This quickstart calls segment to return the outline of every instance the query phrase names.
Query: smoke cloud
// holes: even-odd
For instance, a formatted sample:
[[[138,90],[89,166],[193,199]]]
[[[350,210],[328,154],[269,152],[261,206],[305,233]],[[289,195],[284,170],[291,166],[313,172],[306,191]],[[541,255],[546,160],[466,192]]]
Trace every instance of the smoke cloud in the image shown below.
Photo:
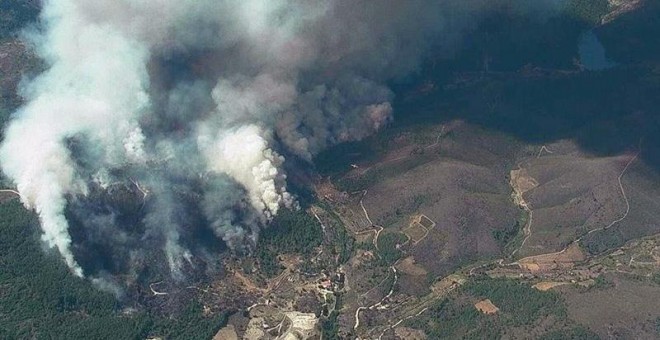
[[[57,249],[75,275],[100,275],[109,265],[92,270],[80,265],[73,253],[85,251],[76,239],[115,249],[116,270],[130,272],[156,244],[173,278],[183,277],[182,268],[197,266],[194,254],[208,254],[207,249],[197,251],[193,239],[208,230],[232,249],[242,250],[254,245],[258,232],[283,207],[296,207],[295,197],[287,190],[284,155],[309,161],[324,148],[344,141],[359,140],[386,126],[391,119],[393,94],[385,82],[414,72],[429,49],[450,49],[463,32],[492,1],[403,1],[189,0],[45,0],[39,29],[27,35],[49,68],[21,89],[26,101],[6,129],[0,155],[3,172],[15,182],[24,204],[39,214],[45,243]],[[71,218],[80,222],[77,231],[71,231]]]

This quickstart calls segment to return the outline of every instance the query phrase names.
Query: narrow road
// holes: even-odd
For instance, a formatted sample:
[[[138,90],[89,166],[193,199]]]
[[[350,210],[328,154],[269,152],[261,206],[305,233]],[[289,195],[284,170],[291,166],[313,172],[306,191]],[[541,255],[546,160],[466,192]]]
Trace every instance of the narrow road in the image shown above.
[[[525,204],[526,205],[521,205],[523,208],[528,214],[528,220],[523,230],[525,236],[520,246],[513,251],[510,256],[513,257],[518,251],[522,249],[532,233],[532,228],[531,230],[533,219],[533,211]]]
[[[310,210],[319,223],[322,229],[322,231],[325,237],[326,231],[326,227],[316,212],[313,206]]]
[[[607,230],[616,224],[624,220],[628,215],[630,211],[630,203],[622,183],[622,179],[624,175],[630,166],[638,157],[641,152],[641,148],[634,156],[626,165],[622,171],[617,178],[620,190],[625,202],[626,208],[624,214],[619,218],[615,220],[605,227],[601,228],[594,229],[590,231],[576,240],[577,241],[581,240],[585,236],[597,231]]]
[[[362,209],[368,222],[372,226],[374,225],[368,214],[368,213],[363,203],[363,200],[367,193],[367,190],[364,190],[362,197],[359,202]]]
[[[521,242],[520,246],[513,251],[510,256],[513,257],[516,253],[522,249],[532,233],[533,212],[529,205],[525,200],[523,195],[525,194],[522,191],[518,192],[517,186],[514,186],[513,179],[511,179],[511,184],[515,191],[514,194],[518,196],[517,199],[519,203],[517,204],[526,212],[528,216],[528,220],[523,228],[523,234],[525,235],[522,242]],[[518,170],[522,170],[521,162],[518,165]]]
[[[605,227],[597,228],[589,231],[573,241],[560,251],[552,253],[542,254],[540,255],[557,255],[561,254],[565,252],[573,245],[578,243],[585,237],[595,232],[607,230],[625,219],[628,215],[630,211],[630,203],[628,198],[624,187],[622,183],[622,179],[628,169],[634,162],[638,157],[641,152],[641,140],[639,150],[635,154],[627,163],[622,171],[617,178],[620,191],[625,202],[626,207],[625,211],[621,217],[613,221]],[[511,264],[516,264],[519,262],[517,261]],[[540,256],[539,254],[534,256]],[[531,215],[530,218],[531,221]]]
[[[366,309],[366,307],[358,307],[355,313],[355,323],[353,329],[356,330],[359,326],[360,321],[359,318],[359,314],[361,310]]]
[[[398,280],[398,275],[395,267],[396,263],[389,268],[393,271],[394,276],[394,280],[391,286],[389,291],[379,302],[367,307],[362,306],[357,309],[355,315],[355,323],[353,329],[357,329],[359,326],[359,315],[360,311],[367,309],[372,310],[377,307],[382,306],[383,302],[387,299],[393,294],[394,288]],[[363,296],[370,292],[374,289],[378,287],[389,278],[389,273],[386,278],[376,286],[371,289],[366,293],[360,296]]]
[[[149,286],[150,289],[154,295],[167,295],[169,294],[165,292],[161,292],[157,291],[152,287],[155,285],[157,285],[163,282],[161,281],[153,283],[152,282]]]
[[[0,192],[9,193],[15,194],[16,195],[20,197],[21,195],[18,191],[11,189],[0,189]]]
[[[441,127],[441,131],[438,134],[435,142],[432,144],[426,146],[425,149],[428,149],[434,147],[439,144],[440,140],[441,137],[445,130],[445,126],[444,125]]]
[[[545,151],[550,154],[553,154],[553,152],[548,149],[544,144],[539,151],[536,158],[540,158],[542,154],[543,151]]]
[[[384,335],[388,330],[396,328],[399,325],[403,322],[414,317],[418,317],[426,311],[427,311],[429,307],[425,307],[420,311],[416,314],[407,316],[401,319],[397,322],[391,326],[382,331],[383,332],[379,335],[378,340],[381,340]]]
[[[372,227],[377,228],[366,231],[357,233],[354,234],[358,235],[369,232],[373,232],[375,233],[373,241],[373,244],[376,250],[380,250],[378,248],[378,238],[380,233],[384,228],[381,226],[375,225],[370,218],[366,209],[363,203],[363,200],[367,193],[367,190],[364,190],[362,198],[360,200],[360,205],[364,213],[367,220]]]
[[[397,157],[392,159],[386,160],[380,163],[376,163],[363,169],[363,171],[356,174],[347,178],[353,178],[365,175],[369,171],[375,167],[380,167],[386,164],[406,159],[411,157],[412,155],[408,154],[408,155]],[[424,146],[423,149],[429,149],[434,147],[438,145],[443,134],[445,130],[445,126],[443,125],[440,132],[438,134],[434,143]]]
[[[379,302],[367,308],[372,309],[373,309],[378,307],[382,305],[384,301],[390,297],[393,293],[393,291],[398,279],[398,275],[396,269],[394,265],[393,264],[390,268],[393,272],[394,276],[394,280],[387,295],[382,298]]]
[[[367,339],[374,338],[368,335],[380,334],[377,339],[381,339],[384,334],[390,329],[393,329],[406,320],[420,315],[430,308],[436,301],[445,297],[454,290],[465,282],[465,280],[461,279],[456,274],[451,274],[436,283],[436,288],[426,296],[420,299],[419,302],[409,306],[403,306],[401,311],[397,313],[400,317],[394,320],[390,319],[385,327],[377,326],[367,331]],[[460,269],[457,273],[462,271],[465,269]]]

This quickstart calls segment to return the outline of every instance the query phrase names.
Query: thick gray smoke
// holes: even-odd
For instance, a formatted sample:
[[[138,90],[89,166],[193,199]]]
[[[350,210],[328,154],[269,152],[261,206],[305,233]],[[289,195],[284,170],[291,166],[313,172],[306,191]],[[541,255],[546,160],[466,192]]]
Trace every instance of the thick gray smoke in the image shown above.
[[[213,234],[231,247],[239,249],[255,241],[259,229],[284,207],[295,207],[295,199],[287,190],[283,155],[293,155],[306,160],[332,144],[364,138],[391,121],[393,95],[384,82],[414,72],[428,47],[449,48],[465,29],[491,1],[484,1],[264,0],[45,0],[42,15],[42,30],[29,36],[49,68],[22,88],[27,104],[18,111],[7,129],[0,153],[3,172],[15,181],[24,204],[39,213],[45,243],[57,249],[73,272],[81,277],[84,273],[73,254],[72,236],[65,213],[68,205],[129,181],[143,194],[132,199],[144,200],[143,230],[139,233],[119,228],[114,233],[108,225],[120,224],[114,211],[95,212],[105,218],[84,218],[85,233],[127,249],[126,256],[140,262],[135,243],[147,239],[159,239],[173,277],[180,276],[183,264],[195,264],[185,238],[188,233],[186,195],[192,195]]]

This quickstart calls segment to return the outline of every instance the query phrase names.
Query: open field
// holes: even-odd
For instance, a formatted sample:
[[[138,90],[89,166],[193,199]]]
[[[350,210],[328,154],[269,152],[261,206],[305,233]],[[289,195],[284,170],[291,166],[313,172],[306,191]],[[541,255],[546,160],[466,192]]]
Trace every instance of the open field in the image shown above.
[[[514,157],[515,145],[500,136],[489,134],[456,121],[444,127],[447,135],[439,140],[432,154],[412,155],[407,161],[416,165],[408,170],[382,179],[369,188],[363,202],[375,224],[400,230],[411,238],[411,254],[415,256],[417,263],[436,276],[445,273],[460,262],[470,257],[496,255],[501,251],[493,236],[493,231],[515,223],[517,208],[511,204],[509,187],[505,179],[507,163]]]
[[[410,153],[409,136],[397,139],[393,153],[384,152],[331,181],[341,181],[343,175],[357,181],[362,176],[376,176],[364,182],[361,191],[343,193],[337,188],[327,200],[360,242],[374,243],[373,259],[356,261],[348,271],[351,284],[360,303],[346,302],[343,320],[348,333],[394,336],[404,320],[409,320],[459,285],[437,290],[433,278],[442,278],[454,272],[527,281],[530,288],[540,292],[563,292],[567,285],[582,290],[599,285],[604,270],[600,267],[588,267],[592,257],[588,236],[610,231],[609,226],[645,223],[623,241],[638,235],[647,235],[655,230],[654,212],[644,213],[647,208],[655,209],[660,192],[656,192],[655,174],[638,161],[634,147],[618,155],[598,156],[583,151],[572,141],[563,140],[542,145],[527,145],[461,122],[443,123],[443,133],[424,152]],[[404,239],[395,243],[398,261],[393,264],[394,271],[378,260],[384,250],[377,247],[384,236],[405,235]],[[573,319],[540,318],[540,322],[550,329],[564,330],[578,334],[590,334],[590,328]],[[483,269],[461,271],[461,266],[485,257]],[[653,256],[640,256],[639,267],[656,260]],[[495,307],[482,303],[486,313],[502,307],[492,301]],[[541,326],[533,326],[536,335],[544,334]],[[490,297],[480,299],[468,305],[475,310],[475,304]],[[515,331],[525,335],[527,325]],[[392,294],[388,288],[393,281],[396,288]],[[384,321],[394,327],[383,329]],[[370,264],[356,266],[360,262]]]
[[[532,256],[521,259],[517,263],[520,267],[531,272],[548,271],[559,269],[572,268],[576,262],[584,261],[586,257],[577,244],[574,244],[565,250],[567,251]]]
[[[607,250],[621,246],[630,240],[660,233],[660,179],[660,175],[644,163],[632,163],[626,175],[620,179],[630,206],[626,215],[620,213],[619,217],[609,224],[602,230],[598,230],[582,238],[581,243],[590,253],[599,254]]]
[[[651,197],[660,197],[658,185],[653,179],[656,175],[638,160],[639,150],[609,157],[595,157],[579,151],[573,143],[561,141],[541,148],[538,155],[521,162],[518,169],[511,171],[511,184],[514,191],[513,201],[528,213],[529,217],[524,228],[524,238],[521,244],[513,253],[518,257],[564,250],[570,243],[580,240],[590,253],[597,252],[623,244],[626,240],[659,232],[660,226],[649,217],[657,211],[659,202]],[[630,228],[624,228],[629,225],[636,225]],[[641,177],[639,172],[646,172]]]
[[[478,302],[474,305],[476,309],[485,314],[495,314],[499,312],[499,308],[493,304],[490,300],[491,299],[486,299]]]
[[[412,256],[404,259],[397,264],[397,269],[404,273],[415,276],[423,276],[427,274],[427,271],[422,267],[416,264],[414,259]]]
[[[656,327],[658,318],[660,318],[660,311],[657,307],[657,301],[660,301],[660,285],[653,285],[614,276],[613,281],[613,286],[601,289],[595,289],[585,292],[578,288],[561,288],[566,301],[569,317],[584,325],[595,332],[604,339],[611,338],[634,339],[650,339],[657,338],[658,334]]]
[[[419,215],[421,216],[414,217],[407,228],[403,229],[402,232],[406,234],[410,239],[413,246],[423,240],[436,225],[437,224],[424,215]]]
[[[529,237],[517,256],[525,256],[561,250],[581,234],[606,225],[625,212],[625,201],[621,193],[617,178],[624,168],[631,156],[596,158],[581,153],[567,142],[561,142],[547,147],[554,153],[536,157],[522,163],[520,173],[516,175],[518,189],[520,193],[519,198],[533,214],[533,220],[531,224]]]
[[[546,291],[554,288],[557,287],[568,284],[567,282],[559,282],[543,281],[532,286],[532,287],[541,291]]]

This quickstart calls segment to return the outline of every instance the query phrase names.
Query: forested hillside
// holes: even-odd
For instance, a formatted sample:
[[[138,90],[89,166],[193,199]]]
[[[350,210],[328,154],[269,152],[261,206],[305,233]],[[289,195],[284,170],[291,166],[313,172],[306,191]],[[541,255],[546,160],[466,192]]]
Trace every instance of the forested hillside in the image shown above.
[[[87,280],[82,280],[71,275],[57,254],[44,252],[40,245],[36,215],[25,210],[16,199],[0,205],[0,229],[3,235],[0,239],[0,312],[0,339],[143,339],[149,336],[163,336],[169,339],[195,339],[210,338],[225,322],[225,315],[204,316],[200,304],[192,300],[188,307],[178,315],[170,318],[143,311],[138,304],[133,308],[122,307],[114,295],[99,291]]]

